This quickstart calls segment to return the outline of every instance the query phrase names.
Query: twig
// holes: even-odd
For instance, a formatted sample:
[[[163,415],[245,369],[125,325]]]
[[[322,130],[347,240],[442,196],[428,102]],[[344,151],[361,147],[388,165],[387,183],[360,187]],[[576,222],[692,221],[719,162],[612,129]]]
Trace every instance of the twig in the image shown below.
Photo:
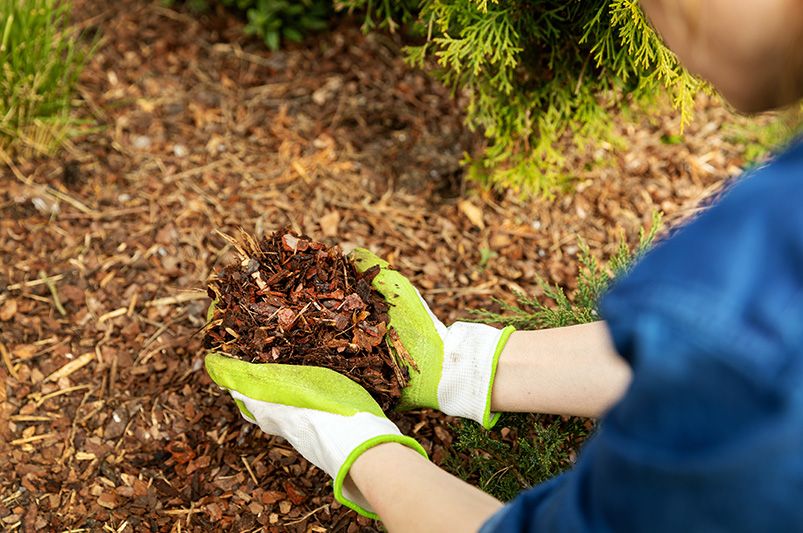
[[[88,352],[67,363],[59,369],[50,374],[44,381],[58,381],[60,378],[68,376],[90,363],[95,357],[95,352]]]
[[[13,445],[20,445],[38,441],[43,440],[48,438],[57,437],[56,433],[45,433],[47,434],[35,435],[30,437],[17,439],[11,441],[10,444]]]
[[[64,451],[58,462],[62,464],[69,459],[74,458],[75,450],[75,437],[79,420],[77,416],[73,416],[72,422],[69,434],[65,442]],[[79,413],[89,397],[94,392],[94,388],[85,392],[75,411],[76,414]],[[95,412],[102,410],[104,406],[100,401],[101,405]],[[91,418],[88,416],[82,420],[82,423]]]
[[[15,379],[19,379],[19,377],[11,362],[10,355],[4,344],[0,342],[0,354],[11,376]]]
[[[22,490],[18,489],[15,493],[8,496],[0,500],[0,504],[1,503],[5,505],[8,505],[18,500],[19,498],[23,493],[24,487],[21,487]]]
[[[8,418],[12,421],[23,422],[52,422],[53,418],[49,416],[25,415],[13,415]]]
[[[80,390],[89,389],[91,385],[79,385],[77,386],[69,387],[65,389],[58,390],[43,396],[36,402],[36,407],[40,406],[46,401],[53,398],[58,396],[68,394]]]
[[[239,45],[233,45],[226,43],[219,43],[209,46],[209,48],[213,53],[230,54],[234,55],[237,58],[243,60],[262,66],[273,67],[274,69],[277,65],[277,61],[244,51]]]
[[[185,292],[174,296],[159,298],[145,303],[145,307],[149,307],[163,305],[170,305],[203,299],[208,298],[208,295],[204,292]]]
[[[241,459],[246,469],[249,474],[255,485],[255,487],[259,487],[259,483],[245,456],[241,456]]]
[[[456,296],[475,295],[493,294],[494,292],[492,288],[490,288],[488,283],[473,287],[442,287],[430,289],[424,289],[419,291],[426,295],[441,294],[451,294]]]
[[[190,26],[198,26],[198,21],[193,18],[181,13],[160,5],[150,5],[151,10],[160,15],[173,20],[184,23]]]
[[[184,171],[166,176],[161,180],[164,185],[205,171],[210,170],[226,162],[226,159],[219,159],[201,166],[194,167]]]
[[[128,307],[121,307],[119,308],[101,315],[98,319],[97,323],[101,324],[106,321],[117,317],[125,315],[128,311]]]
[[[287,526],[293,525],[303,521],[310,517],[319,511],[328,508],[329,504],[325,504],[313,510],[299,518],[290,522],[286,522],[282,525]]]
[[[41,279],[28,281],[12,284],[7,286],[5,290],[20,290],[24,288],[29,288],[41,285],[47,282]],[[62,280],[64,278],[64,274],[56,274],[58,275],[50,276],[48,279],[54,282]]]
[[[54,305],[61,316],[66,316],[67,314],[60,300],[56,286],[52,279],[48,277],[44,271],[40,271],[39,274],[40,279],[46,284],[51,294],[53,301]]]

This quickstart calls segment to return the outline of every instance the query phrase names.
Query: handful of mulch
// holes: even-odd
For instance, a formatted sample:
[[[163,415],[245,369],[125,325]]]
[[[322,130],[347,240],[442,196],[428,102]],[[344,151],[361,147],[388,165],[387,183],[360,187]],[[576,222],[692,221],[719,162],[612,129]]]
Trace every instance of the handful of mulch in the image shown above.
[[[338,247],[329,247],[306,236],[282,229],[259,242],[242,230],[237,239],[223,235],[238,251],[240,261],[223,269],[208,285],[208,294],[216,300],[213,312],[205,328],[204,346],[208,349],[254,363],[279,363],[326,367],[347,376],[368,390],[383,410],[393,409],[409,377],[407,368],[398,358],[408,357],[405,350],[390,349],[397,337],[388,331],[388,303],[371,285],[379,266],[360,273]]]

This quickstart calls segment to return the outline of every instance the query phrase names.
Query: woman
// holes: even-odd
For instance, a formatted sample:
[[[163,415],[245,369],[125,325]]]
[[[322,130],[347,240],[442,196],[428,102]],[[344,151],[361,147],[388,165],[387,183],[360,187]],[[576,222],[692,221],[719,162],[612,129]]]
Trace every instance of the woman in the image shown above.
[[[382,267],[373,284],[394,303],[389,319],[417,364],[403,398],[406,407],[428,406],[491,426],[500,410],[603,416],[599,431],[588,442],[573,469],[524,493],[507,506],[429,463],[417,442],[400,434],[362,388],[343,377],[324,369],[265,365],[258,367],[210,354],[206,366],[214,381],[230,391],[244,415],[267,432],[285,436],[305,457],[332,475],[336,498],[361,513],[380,517],[390,531],[549,531],[560,530],[659,531],[803,531],[803,217],[803,143],[797,141],[770,164],[739,181],[719,203],[652,251],[604,297],[601,307],[604,322],[535,332],[515,332],[460,322],[446,328],[431,314],[410,283],[369,252],[358,249],[353,256],[359,268]],[[750,113],[795,103],[803,94],[803,4],[797,0],[642,0],[641,4],[659,32],[688,68],[709,80],[733,106]]]

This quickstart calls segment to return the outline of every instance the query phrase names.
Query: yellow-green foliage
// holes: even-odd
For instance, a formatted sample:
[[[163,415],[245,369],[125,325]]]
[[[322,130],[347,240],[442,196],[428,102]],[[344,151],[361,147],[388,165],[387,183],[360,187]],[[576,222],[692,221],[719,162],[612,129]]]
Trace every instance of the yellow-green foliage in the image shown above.
[[[428,67],[432,58],[437,64],[435,75],[456,90],[465,91],[468,95],[467,126],[483,131],[488,141],[484,152],[467,156],[471,174],[490,184],[518,189],[526,193],[549,194],[562,184],[564,154],[557,149],[558,141],[567,136],[573,149],[582,148],[587,141],[609,135],[610,112],[632,102],[653,102],[658,95],[668,94],[685,122],[690,118],[694,94],[704,86],[682,68],[646,20],[636,0],[409,0],[390,4],[376,0],[342,0],[338,5],[367,10],[370,27],[395,19],[409,22],[425,36],[422,45],[407,47],[408,58],[413,65]]]
[[[76,36],[67,25],[71,6],[69,2],[53,0],[0,0],[0,88],[0,149],[9,155],[22,155],[53,152],[74,130],[76,122],[70,115],[71,101],[79,74],[87,58],[87,53],[76,43]]]

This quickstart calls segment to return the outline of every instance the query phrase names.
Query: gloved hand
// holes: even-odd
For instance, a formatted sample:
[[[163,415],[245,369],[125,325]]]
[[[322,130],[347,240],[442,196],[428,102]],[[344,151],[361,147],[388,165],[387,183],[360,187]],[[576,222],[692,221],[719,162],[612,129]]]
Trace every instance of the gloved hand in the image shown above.
[[[205,359],[206,370],[215,383],[229,391],[244,418],[256,424],[266,433],[283,437],[308,460],[333,477],[335,498],[344,505],[367,517],[377,519],[362,495],[353,493],[343,485],[352,463],[364,452],[372,447],[385,442],[397,442],[409,446],[426,457],[426,453],[419,443],[409,437],[402,435],[396,426],[386,418],[379,406],[365,389],[345,376],[324,368],[277,364],[254,364],[210,352]]]
[[[400,408],[429,407],[439,409],[446,414],[473,419],[487,428],[491,428],[499,418],[499,413],[490,413],[491,393],[499,356],[514,328],[510,326],[500,330],[484,324],[456,322],[447,328],[436,318],[420,295],[406,277],[388,267],[388,263],[366,249],[358,248],[351,252],[350,257],[361,272],[377,265],[381,268],[372,283],[391,305],[389,309],[389,325],[398,335],[398,339],[414,361],[417,368],[409,368],[410,381],[402,394]]]

